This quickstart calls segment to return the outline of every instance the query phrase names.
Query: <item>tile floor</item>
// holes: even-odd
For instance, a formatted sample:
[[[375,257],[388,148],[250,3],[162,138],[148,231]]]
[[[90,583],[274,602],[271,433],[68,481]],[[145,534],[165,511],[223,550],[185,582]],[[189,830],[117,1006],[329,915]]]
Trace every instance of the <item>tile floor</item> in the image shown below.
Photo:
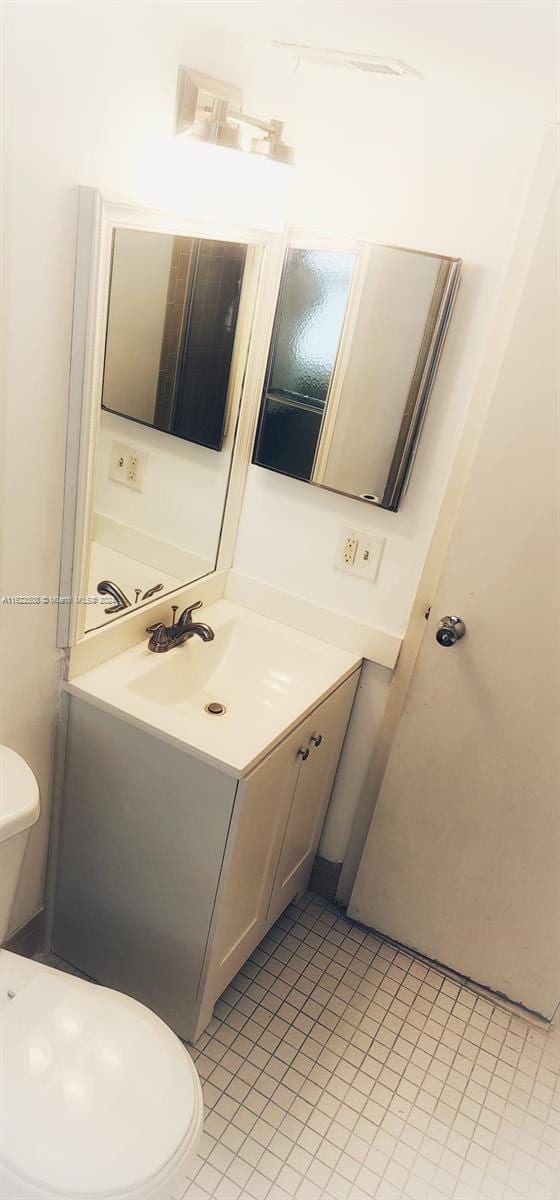
[[[205,1133],[190,1185],[178,1200],[332,1200],[430,1200],[443,1197],[459,1200],[557,1200],[560,1194],[558,1167],[560,1139],[560,1037],[518,1017],[342,918],[338,909],[310,894],[288,909],[218,1002],[212,1023],[192,1052],[202,1081],[206,1108]]]
[[[188,1187],[176,1195],[179,1200],[428,1200],[560,1200],[560,1036],[500,1006],[353,924],[334,906],[309,893],[286,911],[218,1002],[211,1025],[191,1050],[201,1077],[205,1102],[205,1132]]]

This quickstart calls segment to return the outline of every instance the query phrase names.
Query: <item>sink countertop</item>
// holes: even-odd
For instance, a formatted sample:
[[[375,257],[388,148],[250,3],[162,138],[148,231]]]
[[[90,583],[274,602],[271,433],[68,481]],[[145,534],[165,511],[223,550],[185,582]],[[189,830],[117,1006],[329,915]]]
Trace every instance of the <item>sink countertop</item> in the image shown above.
[[[225,600],[220,600],[196,612],[196,618],[210,625],[215,633],[214,641],[205,644],[197,637],[161,655],[147,650],[148,639],[66,683],[65,690],[76,697],[87,700],[233,775],[243,777],[338,685],[358,668],[362,658]],[[204,706],[213,702],[224,704],[227,711],[221,715],[207,714]]]

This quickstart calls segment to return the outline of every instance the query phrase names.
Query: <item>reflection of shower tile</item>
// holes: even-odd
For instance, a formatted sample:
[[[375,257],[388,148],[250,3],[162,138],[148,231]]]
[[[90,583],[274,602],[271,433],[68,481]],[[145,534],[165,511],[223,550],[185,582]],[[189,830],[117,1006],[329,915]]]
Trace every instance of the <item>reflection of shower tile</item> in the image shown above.
[[[215,448],[219,447],[223,425],[240,290],[246,255],[246,245],[213,241],[198,242],[184,238],[174,238],[160,362],[156,414],[170,420],[173,408],[177,434]],[[179,382],[178,376],[180,356],[182,360]],[[186,343],[181,351],[183,332]],[[184,329],[188,312],[188,328]]]
[[[196,286],[196,293],[197,301],[203,304],[209,303],[211,302],[215,292],[215,281],[208,279],[202,279],[198,278]]]
[[[171,412],[179,355],[183,321],[192,270],[193,256],[196,243],[194,239],[178,236],[173,239],[162,344],[156,399],[155,420],[159,426],[167,426],[171,418]]]
[[[232,283],[238,278],[239,268],[239,262],[235,259],[223,260],[221,276],[222,280]]]
[[[215,258],[201,257],[199,272],[199,276],[201,280],[207,280],[218,283],[221,277],[221,261]]]

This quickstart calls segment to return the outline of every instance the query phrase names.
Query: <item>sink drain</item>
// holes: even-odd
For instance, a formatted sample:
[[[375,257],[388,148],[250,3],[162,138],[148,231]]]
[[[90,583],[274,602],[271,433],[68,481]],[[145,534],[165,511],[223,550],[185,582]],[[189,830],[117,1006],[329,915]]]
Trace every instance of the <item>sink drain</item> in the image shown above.
[[[212,715],[223,715],[226,711],[226,706],[219,702],[212,702],[205,705],[205,711]]]

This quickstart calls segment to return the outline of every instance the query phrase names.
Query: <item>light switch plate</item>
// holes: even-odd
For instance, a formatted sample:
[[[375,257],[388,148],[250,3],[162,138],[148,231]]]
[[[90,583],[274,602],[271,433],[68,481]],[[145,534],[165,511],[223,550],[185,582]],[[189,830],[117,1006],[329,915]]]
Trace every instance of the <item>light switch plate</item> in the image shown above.
[[[146,452],[142,451],[123,443],[113,441],[111,445],[109,468],[109,478],[110,478],[138,491],[142,491],[144,474],[147,456]]]
[[[373,583],[377,578],[386,539],[362,530],[357,530],[345,527],[340,530],[336,556],[334,565],[337,569],[346,571]]]

